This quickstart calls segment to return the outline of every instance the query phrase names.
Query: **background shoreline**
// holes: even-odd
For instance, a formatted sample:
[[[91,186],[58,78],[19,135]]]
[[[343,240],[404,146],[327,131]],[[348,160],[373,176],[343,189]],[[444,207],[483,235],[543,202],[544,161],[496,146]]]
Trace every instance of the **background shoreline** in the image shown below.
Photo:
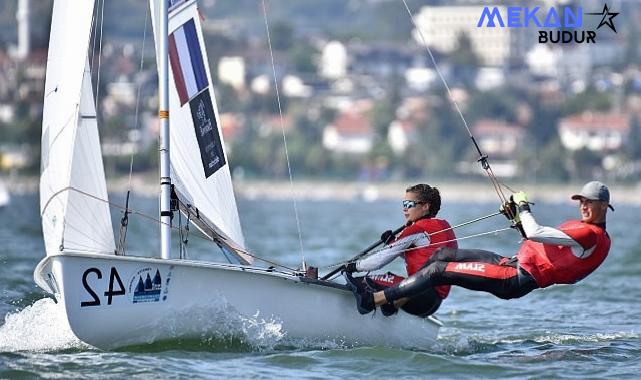
[[[370,202],[380,200],[397,200],[401,198],[406,187],[421,180],[399,180],[375,182],[327,180],[296,180],[292,183],[280,180],[252,180],[234,180],[234,187],[237,197],[245,199],[290,200],[294,198],[298,200],[339,200],[350,201],[354,200]],[[428,182],[440,190],[444,202],[478,202],[485,203],[498,201],[498,197],[489,180],[481,181],[458,181],[449,179]],[[533,201],[541,201],[549,203],[569,203],[571,194],[579,191],[583,183],[513,183],[507,182],[508,186],[516,191],[526,191]],[[641,184],[614,184],[609,184],[613,205],[641,205]],[[38,191],[39,178],[34,176],[18,176],[14,177],[0,177],[9,191],[14,194],[34,193]],[[158,192],[155,177],[148,174],[132,176],[131,185],[134,193],[141,196],[155,197]],[[129,176],[121,176],[108,180],[109,193],[125,193],[129,187]],[[503,188],[504,194],[509,195],[510,191]]]

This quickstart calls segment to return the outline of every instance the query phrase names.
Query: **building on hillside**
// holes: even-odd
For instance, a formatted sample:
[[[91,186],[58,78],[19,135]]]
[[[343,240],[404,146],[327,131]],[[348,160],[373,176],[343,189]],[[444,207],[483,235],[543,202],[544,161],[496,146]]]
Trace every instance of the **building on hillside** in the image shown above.
[[[367,107],[362,107],[356,106],[344,110],[337,115],[332,124],[326,126],[323,132],[322,144],[327,150],[338,153],[355,154],[365,154],[371,151],[374,141],[374,133],[372,124],[366,115]]]
[[[472,127],[472,131],[477,141],[482,152],[490,157],[493,172],[498,176],[508,178],[516,176],[518,172],[517,153],[518,148],[524,144],[527,136],[525,129],[517,125],[507,123],[501,120],[484,119],[475,123]],[[459,164],[459,170],[463,172],[478,172],[478,167],[477,163],[463,162]]]
[[[398,119],[391,122],[388,131],[388,135],[387,137],[389,145],[396,155],[402,155],[407,149],[412,142],[417,140],[416,128],[414,122],[408,119],[400,120]]]
[[[237,56],[230,56],[228,57],[221,57],[218,63],[217,72],[219,81],[229,85],[238,91],[245,89],[245,75],[246,77],[245,61],[243,57]]]
[[[237,139],[242,131],[244,127],[244,122],[242,114],[230,113],[220,113],[220,120],[221,128],[224,140],[226,143],[230,143]]]
[[[475,52],[487,66],[501,66],[511,63],[520,63],[527,46],[527,38],[528,28],[476,27],[482,15],[483,6],[423,6],[415,18],[421,33],[415,28],[412,32],[413,37],[419,44],[423,44],[423,37],[429,46],[444,53],[450,53],[458,49],[458,37],[464,32],[469,38]],[[503,15],[507,14],[507,8],[503,6],[498,6],[499,12]]]
[[[429,124],[429,110],[432,106],[429,100],[424,97],[408,97],[403,99],[396,111],[396,119],[390,123],[387,136],[388,143],[396,155],[402,155],[411,144],[420,144],[420,135],[418,130],[419,126],[424,126]]]
[[[350,43],[347,48],[349,56],[349,70],[351,74],[366,75],[378,78],[384,78],[392,76],[403,76],[410,67],[424,66],[424,51],[408,47],[402,44],[388,43],[369,44],[359,43]]]
[[[331,41],[322,48],[319,71],[322,77],[330,79],[338,79],[346,76],[347,72],[348,62],[347,50],[344,44],[338,41]]]
[[[313,91],[312,87],[304,83],[303,79],[298,76],[294,75],[285,75],[282,81],[282,91],[283,95],[287,97],[300,98],[308,98],[313,95]]]
[[[260,136],[264,137],[275,133],[279,134],[283,133],[287,133],[295,129],[295,121],[293,116],[289,114],[285,114],[281,116],[277,114],[269,114],[271,115],[266,115],[260,119],[259,124],[260,122],[258,131]]]
[[[561,119],[558,124],[557,128],[562,145],[571,152],[585,148],[595,152],[606,153],[615,151],[621,148],[628,137],[631,127],[630,119],[628,115],[619,113],[584,112],[584,113],[572,115]]]

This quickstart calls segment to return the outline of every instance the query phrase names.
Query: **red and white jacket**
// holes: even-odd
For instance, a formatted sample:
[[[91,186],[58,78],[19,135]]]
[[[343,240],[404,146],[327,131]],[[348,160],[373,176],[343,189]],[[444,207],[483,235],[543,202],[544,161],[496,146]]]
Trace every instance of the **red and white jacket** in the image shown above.
[[[406,270],[409,277],[422,268],[433,254],[435,250],[442,246],[458,248],[455,235],[450,225],[446,220],[433,218],[425,218],[417,221],[403,230],[394,241],[381,250],[372,255],[357,261],[356,266],[357,271],[370,271],[379,269],[392,261],[399,256],[403,256],[406,264]],[[450,285],[434,287],[441,298],[446,298],[449,292]]]
[[[610,238],[604,227],[575,220],[568,221],[556,228],[540,226],[534,219],[530,212],[524,211],[520,213],[522,225],[528,239],[522,245],[517,255],[519,265],[532,276],[541,288],[556,284],[570,284],[575,283],[584,278],[595,270],[607,257],[611,243]]]

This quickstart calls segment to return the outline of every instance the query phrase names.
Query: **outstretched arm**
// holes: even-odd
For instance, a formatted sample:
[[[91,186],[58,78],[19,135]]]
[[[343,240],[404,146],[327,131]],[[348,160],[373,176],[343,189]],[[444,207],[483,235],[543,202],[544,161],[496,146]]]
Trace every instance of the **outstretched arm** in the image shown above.
[[[404,237],[388,245],[380,251],[370,256],[356,262],[356,271],[369,271],[378,269],[384,266],[403,254],[407,248],[413,245],[416,246],[426,246],[430,244],[429,236],[425,233],[421,232]]]
[[[556,228],[539,225],[529,211],[521,211],[519,215],[522,225],[528,239],[539,243],[556,245],[582,247],[576,240],[575,240],[564,232]]]

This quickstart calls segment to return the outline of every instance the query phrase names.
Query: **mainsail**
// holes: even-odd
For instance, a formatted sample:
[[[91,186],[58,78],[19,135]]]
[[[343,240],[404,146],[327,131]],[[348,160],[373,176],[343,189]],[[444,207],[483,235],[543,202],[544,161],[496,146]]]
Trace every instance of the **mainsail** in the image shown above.
[[[205,47],[201,31],[200,18],[196,1],[192,0],[170,1],[171,6],[169,16],[169,50],[170,70],[169,81],[171,178],[183,206],[181,210],[192,215],[194,223],[206,234],[214,240],[221,243],[225,253],[233,253],[240,262],[251,263],[251,257],[244,254],[244,239],[240,223],[216,105],[213,91]],[[150,1],[156,35],[158,40],[157,16],[158,0]]]
[[[47,255],[56,254],[64,249],[85,252],[114,253],[115,247],[98,133],[90,70],[87,58],[94,1],[56,0],[53,6],[52,23],[47,63],[42,129],[40,199],[40,206],[45,244]]]

